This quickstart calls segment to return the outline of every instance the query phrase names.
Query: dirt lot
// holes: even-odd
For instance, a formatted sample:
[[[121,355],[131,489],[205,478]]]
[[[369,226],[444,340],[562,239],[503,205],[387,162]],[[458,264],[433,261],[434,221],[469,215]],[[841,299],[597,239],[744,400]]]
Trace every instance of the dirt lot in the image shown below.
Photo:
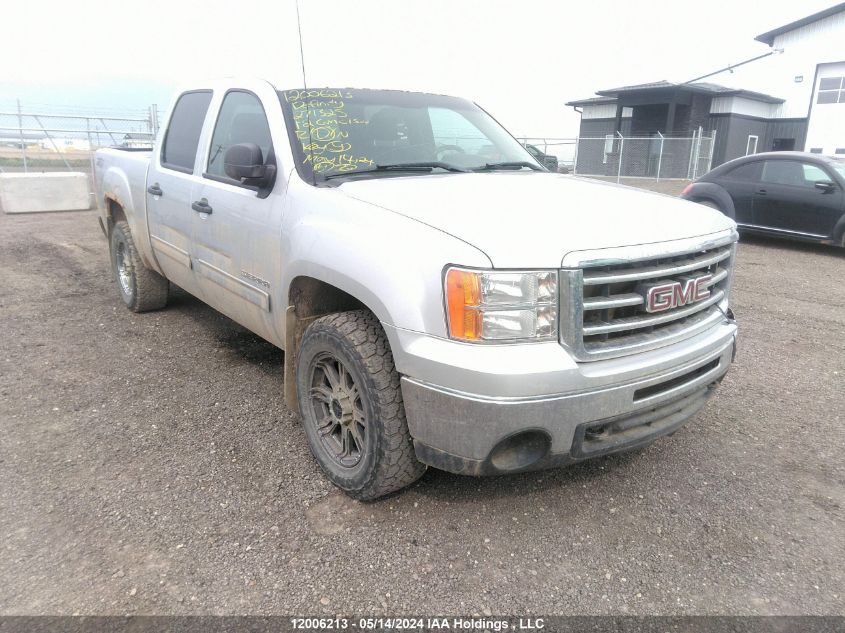
[[[282,353],[178,290],[166,311],[136,316],[123,308],[107,267],[106,244],[92,212],[0,217],[0,536],[0,613],[134,613],[275,613],[722,614],[845,614],[845,431],[845,255],[832,249],[757,239],[741,243],[733,302],[742,331],[738,362],[705,412],[683,430],[638,454],[603,459],[564,470],[479,480],[431,471],[411,490],[372,505],[349,501],[324,481],[309,453],[296,418],[282,404]]]

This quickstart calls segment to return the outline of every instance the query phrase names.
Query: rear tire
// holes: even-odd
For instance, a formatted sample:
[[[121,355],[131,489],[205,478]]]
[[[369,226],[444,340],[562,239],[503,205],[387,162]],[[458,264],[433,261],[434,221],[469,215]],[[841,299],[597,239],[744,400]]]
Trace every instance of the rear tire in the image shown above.
[[[110,234],[110,251],[112,268],[121,297],[128,308],[134,312],[144,312],[163,308],[167,302],[169,286],[168,280],[143,264],[136,248],[127,222],[122,220],[115,223]]]
[[[417,460],[406,421],[399,379],[385,333],[376,317],[368,311],[359,310],[328,315],[315,320],[306,330],[299,349],[296,374],[298,404],[310,450],[327,477],[348,495],[361,500],[372,500],[410,485],[425,472],[426,466]]]

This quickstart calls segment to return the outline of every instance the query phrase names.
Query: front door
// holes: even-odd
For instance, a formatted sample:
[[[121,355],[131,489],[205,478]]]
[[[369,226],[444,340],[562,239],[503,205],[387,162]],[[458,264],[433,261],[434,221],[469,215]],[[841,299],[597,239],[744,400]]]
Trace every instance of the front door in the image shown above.
[[[212,96],[212,91],[190,91],[180,96],[172,112],[159,155],[152,158],[147,179],[146,204],[151,243],[157,262],[168,279],[180,287],[197,296],[201,296],[194,277],[191,258],[194,214],[191,209],[192,194],[195,178],[193,174],[200,135]]]
[[[816,237],[828,237],[841,213],[843,201],[841,188],[837,187],[827,191],[817,188],[815,182],[834,180],[820,165],[796,160],[771,159],[764,162],[761,178],[754,196],[754,223],[759,226]]]
[[[252,92],[233,90],[224,95],[206,157],[202,176],[193,189],[195,224],[194,234],[195,272],[205,301],[237,322],[270,341],[279,344],[279,338],[273,323],[283,321],[284,307],[273,305],[271,298],[281,265],[280,258],[281,205],[274,191],[259,191],[227,176],[224,166],[225,153],[234,144],[253,143],[261,149],[265,164],[275,164],[273,145],[267,117],[259,99]],[[279,177],[276,190],[283,191],[283,179]]]

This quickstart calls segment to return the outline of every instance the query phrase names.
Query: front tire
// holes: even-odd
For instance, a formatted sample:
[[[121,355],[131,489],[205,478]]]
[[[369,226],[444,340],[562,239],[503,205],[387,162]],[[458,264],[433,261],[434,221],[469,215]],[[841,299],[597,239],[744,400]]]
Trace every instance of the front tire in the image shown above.
[[[163,308],[167,302],[169,286],[168,280],[144,265],[140,258],[127,222],[122,220],[115,223],[110,234],[110,251],[112,268],[121,297],[128,308],[134,312],[144,312]]]
[[[406,421],[399,380],[386,336],[378,320],[368,311],[360,310],[329,315],[317,319],[307,328],[300,345],[296,371],[298,404],[310,450],[328,478],[352,498],[372,500],[410,485],[425,472],[426,466],[417,460]]]

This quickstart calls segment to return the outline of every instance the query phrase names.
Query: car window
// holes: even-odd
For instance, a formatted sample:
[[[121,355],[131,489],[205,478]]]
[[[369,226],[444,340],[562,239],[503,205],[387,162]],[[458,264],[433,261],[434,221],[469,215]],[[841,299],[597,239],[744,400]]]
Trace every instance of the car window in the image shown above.
[[[231,91],[224,97],[212,137],[210,148],[206,174],[219,177],[226,177],[224,166],[224,157],[227,150],[233,145],[245,143],[257,144],[261,149],[265,164],[272,160],[272,144],[270,130],[266,115],[259,99],[251,93],[240,91]]]
[[[759,179],[761,166],[759,161],[754,161],[738,166],[725,174],[725,178],[736,181],[755,182]]]
[[[764,163],[761,181],[766,183],[783,185],[813,187],[816,181],[830,179],[824,171],[816,165],[789,160],[769,160]]]
[[[805,163],[801,165],[803,167],[805,182],[814,183],[820,181],[830,181],[830,176],[825,173],[823,169],[815,165]]]
[[[189,173],[193,171],[199,139],[202,128],[212,95],[211,91],[195,91],[182,94],[177,101],[170,119],[161,152],[161,163],[166,167]]]

